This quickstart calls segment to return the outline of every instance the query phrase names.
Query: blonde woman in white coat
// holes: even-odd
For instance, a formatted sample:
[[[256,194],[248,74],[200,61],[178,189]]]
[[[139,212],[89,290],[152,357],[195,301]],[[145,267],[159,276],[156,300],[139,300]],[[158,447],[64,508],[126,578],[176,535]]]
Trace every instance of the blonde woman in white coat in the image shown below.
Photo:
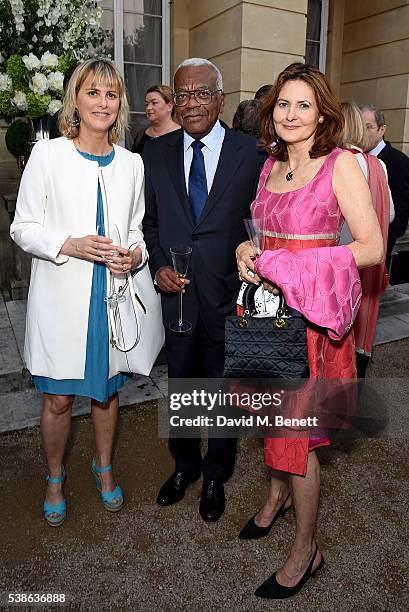
[[[144,214],[143,165],[140,157],[114,144],[127,124],[128,106],[123,80],[115,66],[109,61],[92,59],[79,64],[70,79],[59,121],[62,138],[36,143],[22,178],[11,235],[20,247],[34,256],[27,309],[25,360],[37,389],[44,393],[41,422],[42,440],[48,466],[47,489],[43,516],[51,526],[59,526],[66,517],[66,504],[63,493],[64,471],[63,458],[70,431],[71,409],[75,394],[91,398],[91,412],[95,435],[95,452],[92,469],[103,506],[110,511],[119,511],[123,504],[123,491],[114,479],[111,462],[118,411],[118,389],[125,383],[125,376],[118,372],[109,339],[106,297],[111,275],[120,275],[140,265],[146,256],[140,222]],[[112,241],[113,228],[118,239]]]

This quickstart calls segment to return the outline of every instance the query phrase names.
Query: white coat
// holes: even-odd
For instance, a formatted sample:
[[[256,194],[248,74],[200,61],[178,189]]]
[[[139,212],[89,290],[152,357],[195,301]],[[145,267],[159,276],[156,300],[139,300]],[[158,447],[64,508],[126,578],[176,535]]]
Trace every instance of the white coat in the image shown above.
[[[144,213],[144,172],[141,157],[115,145],[115,157],[108,166],[99,168],[97,162],[88,160],[79,154],[72,140],[59,138],[40,141],[35,145],[23,174],[18,195],[15,216],[10,232],[13,239],[25,251],[33,255],[30,286],[28,298],[24,355],[27,368],[31,374],[59,379],[84,379],[89,308],[94,263],[59,254],[64,243],[69,236],[77,237],[96,234],[97,191],[99,178],[103,200],[106,236],[110,227],[117,226],[125,248],[141,246],[144,258],[145,249],[141,227]],[[109,347],[109,378],[118,373],[114,348]],[[107,287],[109,287],[109,272],[107,268]]]

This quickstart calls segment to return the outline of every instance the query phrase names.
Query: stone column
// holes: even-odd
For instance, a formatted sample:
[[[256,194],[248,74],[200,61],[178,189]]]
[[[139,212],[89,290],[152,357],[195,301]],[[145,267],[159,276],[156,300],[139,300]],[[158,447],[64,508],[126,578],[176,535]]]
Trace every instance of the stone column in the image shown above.
[[[343,44],[344,26],[345,0],[332,0],[329,7],[328,28],[327,49],[326,70],[326,74],[338,96],[340,92]]]
[[[200,56],[214,62],[220,69],[223,75],[226,98],[226,106],[223,119],[229,123],[240,100],[254,97],[255,92],[261,85],[273,82],[279,71],[292,62],[304,60],[305,43],[307,0],[209,0],[205,2],[194,0],[174,0],[172,10],[174,19],[173,32],[173,51],[174,65],[181,61],[181,50],[186,53],[185,57]],[[189,32],[189,44],[187,49],[185,42],[187,27]],[[188,25],[185,21],[188,14]]]
[[[372,103],[384,111],[387,125],[386,138],[399,148],[409,155],[409,5],[395,0],[360,1],[346,0],[341,83],[341,99],[346,100],[354,100],[359,104]]]

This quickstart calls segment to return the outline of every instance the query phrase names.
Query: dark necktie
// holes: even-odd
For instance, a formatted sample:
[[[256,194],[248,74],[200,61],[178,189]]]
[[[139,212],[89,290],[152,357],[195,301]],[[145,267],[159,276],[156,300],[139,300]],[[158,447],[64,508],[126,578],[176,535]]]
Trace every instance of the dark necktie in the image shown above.
[[[205,170],[204,157],[201,149],[203,148],[204,144],[199,139],[192,142],[191,146],[193,150],[193,157],[189,173],[188,196],[194,222],[196,225],[206,202],[208,196],[206,174]]]

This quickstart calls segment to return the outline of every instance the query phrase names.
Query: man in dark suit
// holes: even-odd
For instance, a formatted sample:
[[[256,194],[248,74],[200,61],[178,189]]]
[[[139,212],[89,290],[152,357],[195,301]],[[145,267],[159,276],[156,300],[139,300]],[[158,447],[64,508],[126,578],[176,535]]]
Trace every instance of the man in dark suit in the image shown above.
[[[176,113],[182,129],[151,141],[144,147],[146,212],[143,224],[151,271],[161,292],[168,365],[170,378],[217,378],[222,376],[224,363],[224,333],[225,317],[233,314],[240,284],[235,259],[235,249],[240,242],[247,239],[243,219],[250,216],[250,204],[254,198],[259,173],[265,156],[257,150],[254,138],[232,131],[218,119],[224,104],[222,77],[216,66],[206,60],[195,58],[184,61],[178,68],[174,78]],[[192,439],[170,438],[169,445],[175,460],[175,471],[162,487],[157,498],[158,504],[165,506],[178,502],[183,498],[188,485],[204,475],[199,511],[204,521],[215,521],[223,514],[225,504],[223,483],[231,476],[234,467],[236,439],[209,438],[207,454],[202,458],[199,438]],[[170,247],[181,244],[192,247],[191,268],[186,281],[177,277],[171,264]],[[169,330],[169,324],[178,319],[178,293],[184,291],[184,318],[193,324],[192,333],[177,336]]]
[[[403,235],[407,229],[409,217],[409,158],[401,151],[391,146],[391,144],[383,139],[386,128],[384,114],[372,105],[366,105],[361,108],[361,112],[366,125],[369,139],[369,154],[375,155],[385,163],[388,174],[388,181],[391,192],[395,210],[395,217],[389,228],[388,242],[386,258],[386,266],[389,268],[390,261],[393,248],[397,239]]]

